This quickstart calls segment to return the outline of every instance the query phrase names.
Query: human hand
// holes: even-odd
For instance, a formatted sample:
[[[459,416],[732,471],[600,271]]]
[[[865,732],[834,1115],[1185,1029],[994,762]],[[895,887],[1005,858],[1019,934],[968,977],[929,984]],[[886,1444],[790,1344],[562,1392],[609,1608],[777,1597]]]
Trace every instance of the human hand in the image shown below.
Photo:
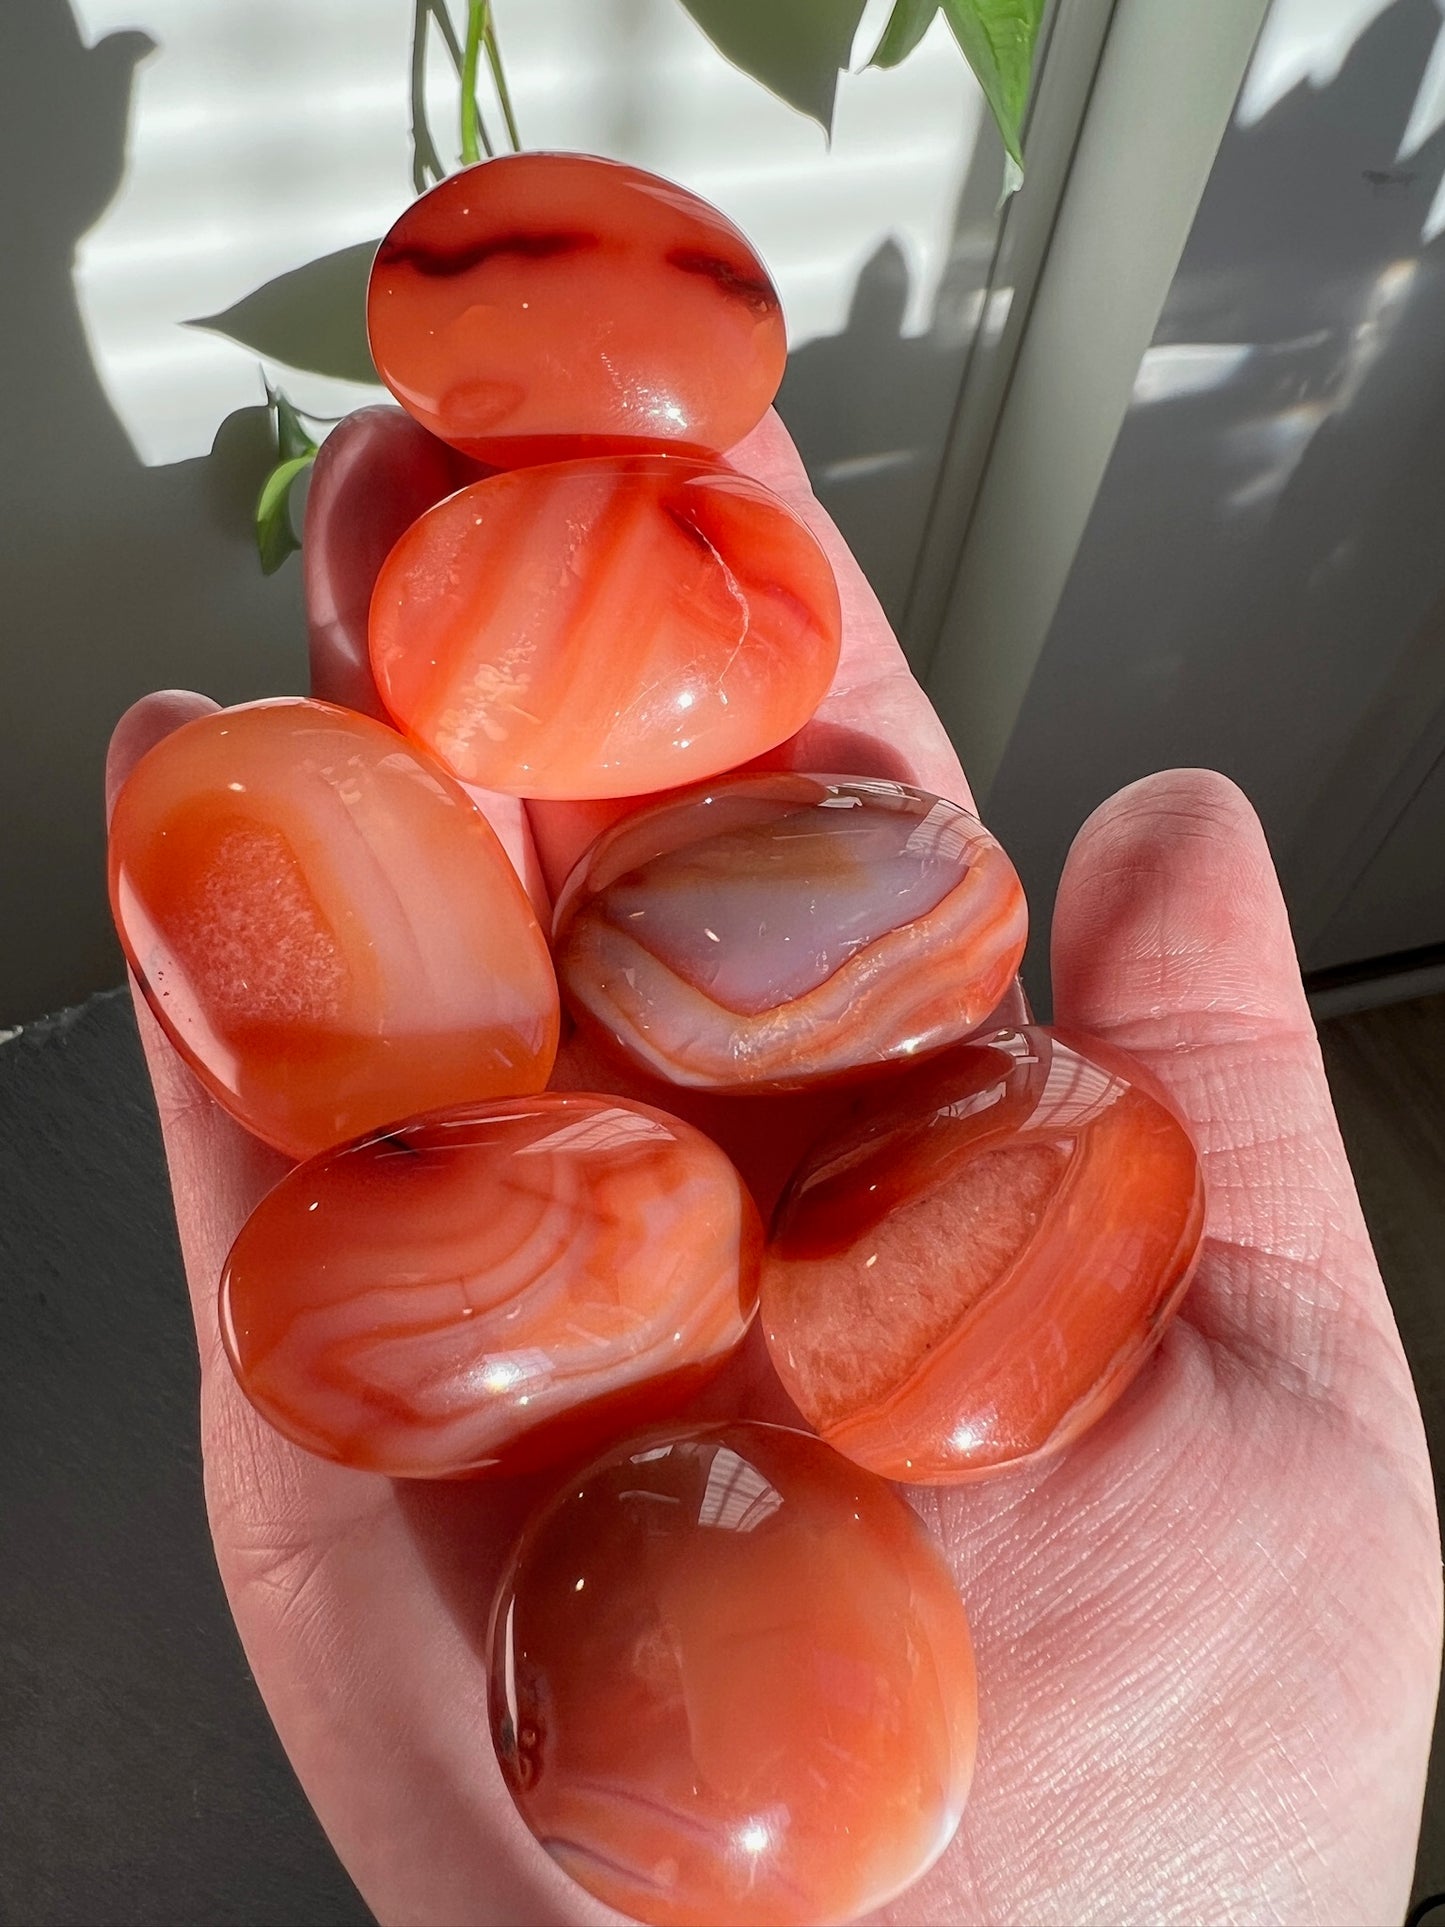
[[[978,1772],[959,1836],[927,1877],[879,1917],[893,1923],[1399,1920],[1407,1898],[1440,1656],[1440,1569],[1432,1486],[1418,1410],[1345,1162],[1270,860],[1249,805],[1222,777],[1178,771],[1133,785],[1097,810],[1076,839],[1058,896],[1051,947],[1057,1020],[1110,1039],[1146,1061],[1193,1124],[1211,1180],[1208,1231],[1198,1277],[1152,1359],[1117,1407],[1061,1457],[977,1484],[910,1493],[955,1571],[975,1632],[981,1697]],[[136,1001],[162,1123],[197,1327],[207,1501],[221,1575],[255,1676],[296,1771],[337,1850],[380,1920],[408,1924],[604,1922],[618,1918],[571,1884],[531,1837],[506,1792],[488,1738],[485,1644],[490,1598],[537,1482],[406,1485],[314,1460],[269,1429],[241,1396],[220,1348],[215,1289],[230,1240],[285,1164],[216,1109]],[[796,453],[771,415],[732,458],[793,502],[829,549],[843,593],[846,644],[837,682],[814,722],[772,762],[906,779],[967,804],[962,771],[855,564],[810,494]],[[381,410],[339,430],[319,460],[307,535],[317,694],[362,698],[355,628],[393,516],[425,507],[436,449],[405,418]],[[488,797],[483,803],[539,899],[617,806],[535,805]],[[686,1113],[725,1136],[766,1206],[820,1111],[746,1099],[748,1129],[729,1131],[718,1102]],[[117,726],[107,776],[110,797],[147,746],[210,704],[192,695],[147,697]],[[705,1402],[707,1413],[789,1420],[757,1333]],[[573,1044],[558,1081],[584,1088],[596,1070]]]

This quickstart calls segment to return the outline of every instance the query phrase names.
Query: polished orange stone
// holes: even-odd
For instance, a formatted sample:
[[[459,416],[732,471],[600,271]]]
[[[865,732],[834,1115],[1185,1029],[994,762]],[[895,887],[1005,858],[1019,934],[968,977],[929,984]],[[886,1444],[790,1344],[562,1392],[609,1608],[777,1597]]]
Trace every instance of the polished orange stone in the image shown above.
[[[496,475],[439,502],[402,536],[383,565],[371,603],[370,648],[376,684],[391,715],[464,781],[518,796],[563,799],[625,796],[683,785],[752,758],[786,739],[806,722],[826,692],[837,664],[841,629],[838,593],[827,558],[800,518],[766,488],[720,464],[667,456],[634,456],[561,463]]]
[[[367,315],[372,356],[382,378],[405,408],[432,433],[498,467],[652,446],[716,452],[734,446],[766,412],[783,374],[787,343],[778,296],[758,256],[733,224],[695,194],[637,168],[584,155],[532,152],[490,160],[439,183],[407,209],[380,245],[368,286]]]
[[[944,1482],[990,1472],[1061,1449],[1104,1413],[1133,1378],[1189,1284],[1198,1254],[1205,1211],[1201,1167],[1188,1128],[1148,1072],[1123,1053],[1084,1035],[1031,1026],[964,1046],[913,1075],[888,1105],[820,1146],[804,1161],[779,1205],[764,1268],[762,1319],[772,1359],[791,1397],[829,1445],[887,1478]]]
[[[967,1622],[948,1569],[914,1513],[890,1487],[800,1432],[745,1423],[631,1441],[574,1478],[528,1527],[498,1596],[490,1677],[493,1733],[505,1778],[524,1819],[550,1854],[597,1899],[642,1922],[713,1927],[822,1927],[870,1912],[907,1888],[942,1852],[956,1829],[972,1771],[976,1733],[976,1684]]]
[[[525,1469],[598,1446],[675,1408],[724,1363],[744,1337],[755,1308],[762,1233],[755,1209],[734,1168],[707,1138],[665,1113],[608,1096],[545,1095],[450,1108],[298,1165],[259,1205],[234,1243],[221,1284],[221,1330],[238,1382],[262,1415],[297,1444],[332,1460],[398,1477],[433,1478]]]
[[[903,784],[843,777],[769,773],[734,775],[630,815],[599,838],[574,871],[559,900],[553,940],[559,977],[572,1010],[644,1068],[679,1085],[717,1089],[784,1088],[837,1080],[937,1051],[983,1023],[1009,990],[1024,949],[1027,918],[1022,887],[1001,845],[961,807]]]
[[[217,1099],[252,1132],[293,1156],[303,1157],[392,1120],[449,1103],[541,1089],[550,1074],[560,1029],[557,991],[544,938],[496,836],[469,798],[448,775],[385,725],[333,705],[300,699],[262,702],[198,717],[156,745],[138,762],[117,799],[110,835],[110,898],[122,945],[153,1011],[172,1042]]]

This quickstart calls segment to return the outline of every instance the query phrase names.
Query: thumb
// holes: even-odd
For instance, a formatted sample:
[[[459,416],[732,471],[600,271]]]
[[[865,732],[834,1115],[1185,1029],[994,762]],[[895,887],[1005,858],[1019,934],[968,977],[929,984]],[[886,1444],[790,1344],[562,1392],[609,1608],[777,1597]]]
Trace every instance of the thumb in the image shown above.
[[[1287,914],[1261,826],[1246,798],[1228,779],[1209,771],[1173,771],[1138,781],[1104,803],[1079,831],[1060,883],[1052,936],[1056,1019],[1114,1042],[1139,1057],[1164,1085],[1193,1127],[1210,1185],[1205,1254],[1184,1314],[1251,1367],[1369,1414],[1399,1444],[1418,1445],[1418,1410],[1343,1148],[1295,956]]]

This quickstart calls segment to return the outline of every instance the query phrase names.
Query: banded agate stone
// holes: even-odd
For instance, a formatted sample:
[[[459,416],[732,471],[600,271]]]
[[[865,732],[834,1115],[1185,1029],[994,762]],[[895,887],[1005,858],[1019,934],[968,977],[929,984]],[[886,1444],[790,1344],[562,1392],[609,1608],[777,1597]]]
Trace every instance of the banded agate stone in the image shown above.
[[[964,1046],[913,1075],[888,1106],[814,1150],[799,1168],[779,1205],[763,1270],[762,1319],[772,1359],[790,1396],[828,1444],[884,1477],[944,1483],[984,1474],[1060,1450],[1108,1410],[1144,1362],[1191,1280],[1205,1219],[1202,1171],[1188,1128],[1145,1068],[1097,1039],[1031,1026]]]
[[[632,795],[685,784],[759,755],[801,728],[826,693],[837,664],[841,631],[839,595],[826,556],[800,518],[762,485],[720,464],[666,456],[630,456],[545,465],[490,477],[436,504],[401,536],[380,571],[371,602],[370,653],[377,686],[388,711],[462,780],[517,796],[574,800]]]
[[[448,1109],[321,1155],[294,1169],[256,1208],[233,1246],[221,1284],[221,1333],[238,1381],[255,1408],[296,1444],[335,1461],[401,1478],[441,1478],[533,1468],[567,1454],[585,1454],[626,1429],[676,1409],[739,1345],[754,1314],[762,1230],[748,1192],[723,1154],[698,1131],[658,1111],[612,1097],[552,1094]]]
[[[959,806],[897,782],[788,773],[734,775],[632,814],[598,838],[570,877],[557,905],[553,956],[572,1011],[648,1070],[678,1085],[724,1089],[801,1087],[930,1054],[961,1038],[990,1016],[1013,982],[1026,939],[1026,905],[1017,876],[997,840]]]
[[[777,294],[758,256],[734,225],[695,194],[634,167],[581,154],[533,153],[491,159],[439,183],[407,209],[381,243],[370,276],[366,316],[373,359],[384,382],[415,420],[465,452],[498,467],[652,446],[711,452],[730,448],[758,422],[774,397],[786,362],[785,328]]]
[[[585,1890],[633,1919],[675,1927],[820,1927],[870,1913],[909,1886],[949,1844],[966,1798],[976,1746],[976,1687],[968,1624],[949,1571],[916,1516],[891,1488],[804,1434],[764,1425],[737,1424],[630,1441],[576,1476],[529,1525],[499,1591],[493,1622],[490,1717],[503,1775],[525,1821],[549,1852]]]
[[[332,704],[282,698],[215,712],[190,722],[152,748],[136,765],[117,799],[110,831],[110,898],[121,943],[149,1004],[172,1043],[218,1101],[257,1136],[298,1159],[405,1115],[459,1101],[540,1090],[550,1075],[560,1030],[557,991],[545,940],[496,835],[458,784],[390,728]]]

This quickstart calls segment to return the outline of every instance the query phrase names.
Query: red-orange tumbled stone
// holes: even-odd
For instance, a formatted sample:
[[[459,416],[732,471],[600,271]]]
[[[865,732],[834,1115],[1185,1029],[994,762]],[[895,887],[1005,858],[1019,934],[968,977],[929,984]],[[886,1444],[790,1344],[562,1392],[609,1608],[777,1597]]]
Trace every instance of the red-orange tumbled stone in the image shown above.
[[[492,159],[441,182],[406,210],[379,247],[368,287],[367,316],[372,355],[380,375],[404,407],[433,434],[499,468],[650,445],[716,452],[733,446],[763,416],[783,376],[787,342],[777,294],[758,256],[731,222],[691,192],[632,166],[577,154],[531,153]]]
[[[1031,1026],[964,1046],[913,1075],[890,1105],[813,1151],[780,1202],[764,1267],[762,1319],[774,1365],[799,1408],[829,1444],[887,1478],[943,1482],[983,1474],[1060,1449],[1103,1414],[1134,1376],[1187,1287],[1198,1254],[1204,1216],[1203,1174],[1188,1128],[1150,1075],[1125,1054],[1082,1035]]]
[[[329,1459],[398,1477],[457,1477],[497,1469],[513,1471],[595,1449],[621,1432],[674,1410],[737,1348],[753,1317],[762,1234],[755,1209],[734,1168],[706,1137],[663,1112],[608,1096],[545,1095],[449,1109],[321,1155],[294,1169],[257,1207],[233,1246],[221,1284],[221,1331],[238,1382],[261,1414],[296,1443]]]
[[[559,977],[572,1010],[648,1070],[678,1085],[717,1089],[784,1088],[834,1081],[932,1053],[962,1038],[991,1015],[1012,982],[1025,946],[1027,916],[1022,887],[1005,851],[977,820],[955,804],[903,784],[847,777],[769,773],[727,776],[687,795],[644,807],[601,835],[577,866],[558,903],[553,944]]]
[[[337,706],[299,699],[262,702],[201,716],[164,739],[141,759],[121,790],[110,827],[110,889],[114,918],[129,961],[162,1028],[207,1087],[250,1131],[300,1158],[395,1119],[449,1103],[541,1089],[550,1074],[560,1026],[556,987],[544,938],[496,835],[459,785],[390,728]]]
[[[798,516],[764,486],[720,464],[669,456],[632,456],[552,464],[490,477],[435,505],[400,538],[380,571],[371,602],[370,646],[375,682],[390,713],[464,781],[518,796],[563,799],[627,796],[686,784],[752,758],[799,730],[826,693],[837,664],[841,631],[838,591],[823,550]]]
[[[742,1424],[633,1440],[575,1477],[529,1526],[501,1587],[494,1617],[491,1680],[492,1729],[507,1785],[533,1833],[582,1887],[632,1918],[664,1927],[822,1927],[870,1912],[907,1888],[949,1844],[967,1795],[976,1739],[976,1684],[967,1621],[947,1568],[913,1512],[891,1488],[803,1433]]]

